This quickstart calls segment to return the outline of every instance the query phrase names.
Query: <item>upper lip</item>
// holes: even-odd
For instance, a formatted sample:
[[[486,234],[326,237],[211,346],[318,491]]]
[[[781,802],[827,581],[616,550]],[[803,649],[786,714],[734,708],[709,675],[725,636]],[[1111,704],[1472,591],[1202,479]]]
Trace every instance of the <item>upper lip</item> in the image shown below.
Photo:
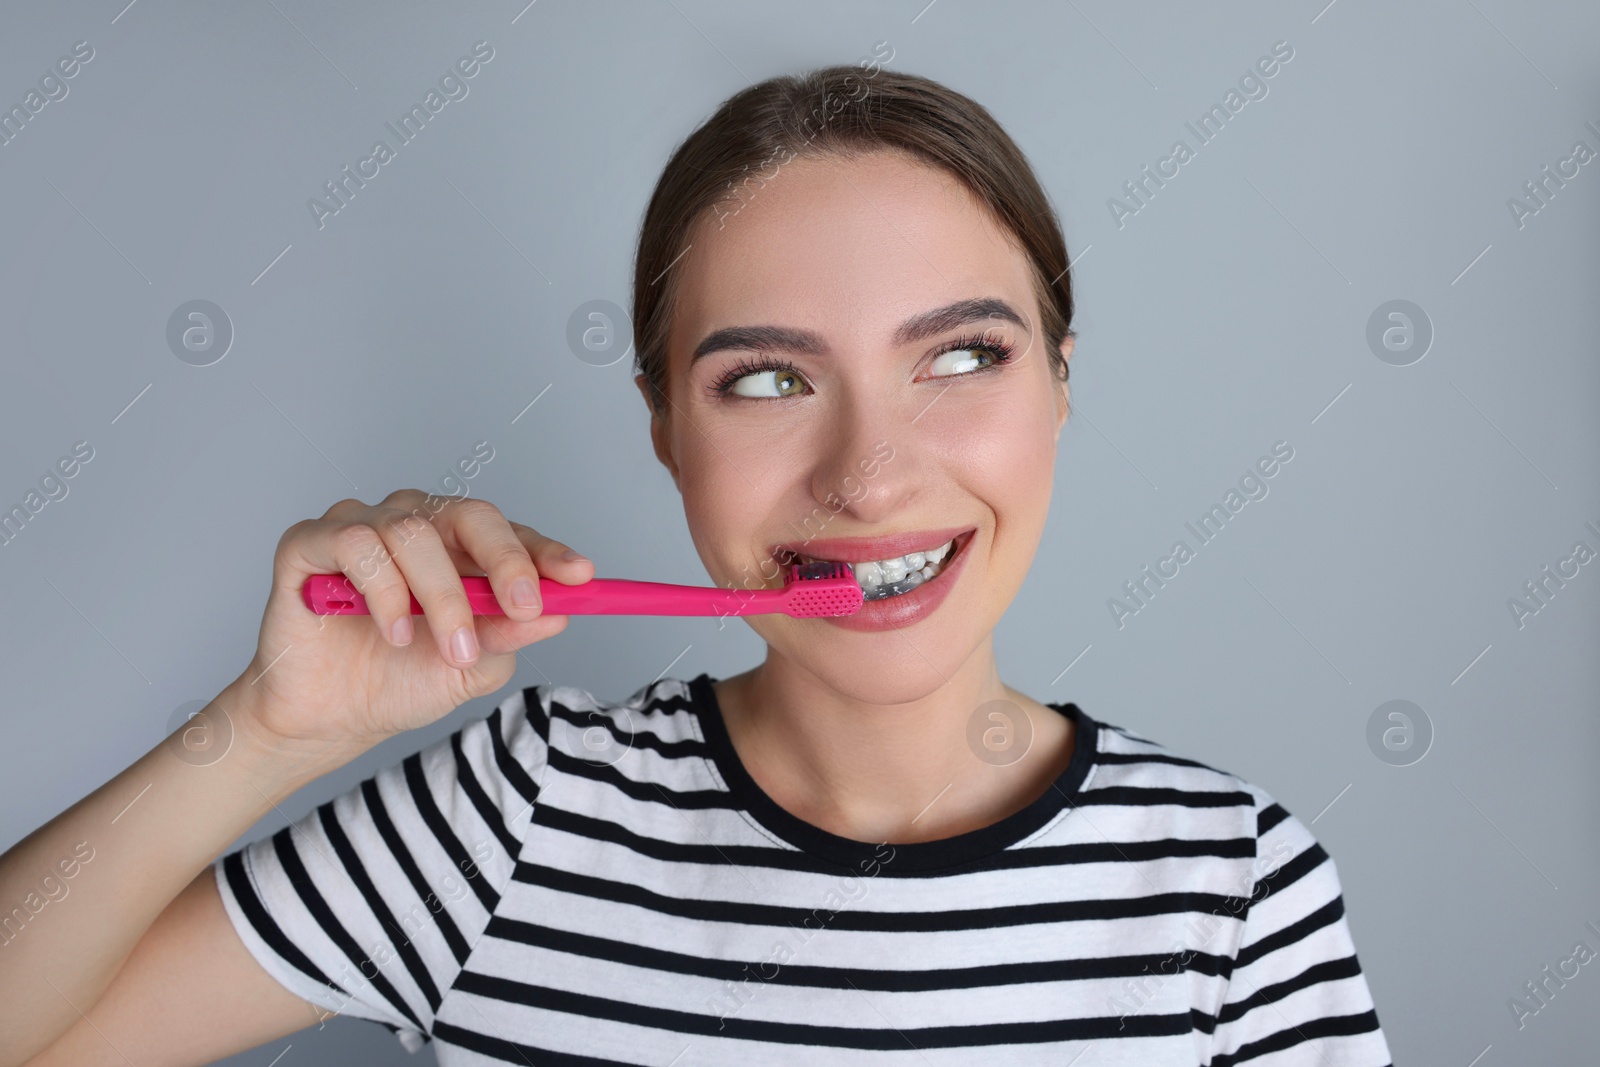
[[[782,560],[798,556],[805,556],[820,560],[851,563],[891,559],[934,548],[976,530],[975,526],[968,526],[916,531],[872,537],[817,538],[780,544],[773,548],[773,557]]]

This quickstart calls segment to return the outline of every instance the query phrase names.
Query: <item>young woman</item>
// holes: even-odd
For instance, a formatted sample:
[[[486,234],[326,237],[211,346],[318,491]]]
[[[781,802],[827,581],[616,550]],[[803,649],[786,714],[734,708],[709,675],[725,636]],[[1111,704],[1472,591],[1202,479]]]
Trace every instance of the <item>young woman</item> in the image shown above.
[[[0,972],[0,1064],[200,1064],[344,1013],[388,1025],[410,1049],[432,1039],[441,1064],[1222,1064],[1384,1066],[1390,1058],[1350,937],[1333,860],[1267,792],[1065,704],[1042,704],[999,679],[992,632],[1029,571],[1046,519],[1073,344],[1068,256],[1049,202],[1018,149],[983,107],[933,81],[874,68],[838,67],[762,83],[732,97],[673,154],[646,210],[634,277],[638,384],[649,407],[655,452],[680,490],[695,547],[718,585],[775,588],[795,558],[849,561],[871,599],[858,615],[836,618],[744,617],[769,646],[764,662],[730,679],[662,677],[614,703],[564,685],[516,689],[494,711],[246,849],[217,855],[293,791],[377,744],[509,683],[520,648],[562,632],[569,619],[540,614],[536,578],[585,583],[592,563],[486,503],[400,490],[374,506],[347,499],[282,536],[256,658],[195,723],[4,854],[0,897],[8,906],[71,874],[71,897],[6,925]],[[348,573],[373,607],[368,619],[313,617],[299,597],[308,574]],[[487,573],[507,616],[472,617],[458,579]],[[424,606],[425,633],[413,633],[408,595]]]

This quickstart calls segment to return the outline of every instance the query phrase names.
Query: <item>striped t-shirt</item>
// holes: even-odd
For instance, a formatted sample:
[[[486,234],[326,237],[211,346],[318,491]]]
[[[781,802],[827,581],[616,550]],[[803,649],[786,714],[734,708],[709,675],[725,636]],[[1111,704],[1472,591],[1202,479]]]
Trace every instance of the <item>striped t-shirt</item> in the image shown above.
[[[1089,716],[1072,703],[1048,705],[1076,723],[1076,751],[1051,790],[995,824],[938,841],[881,845],[842,838],[793,816],[760,790],[731,746],[709,676],[660,680],[613,704],[574,687],[534,686],[511,693],[495,711],[317,808],[293,825],[215,861],[216,880],[231,919],[254,957],[286,988],[330,1012],[382,1022],[412,1051],[431,1038],[440,1064],[627,1065],[1140,1065],[1383,1067],[1391,1060],[1350,935],[1334,863],[1305,826],[1261,789]]]

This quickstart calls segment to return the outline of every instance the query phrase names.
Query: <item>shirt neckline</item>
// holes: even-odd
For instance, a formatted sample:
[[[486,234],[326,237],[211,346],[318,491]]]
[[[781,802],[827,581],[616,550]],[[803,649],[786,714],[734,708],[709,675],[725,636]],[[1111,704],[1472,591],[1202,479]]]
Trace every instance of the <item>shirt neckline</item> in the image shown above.
[[[890,843],[893,858],[884,868],[898,872],[923,871],[965,865],[1000,852],[1038,831],[1065,808],[1076,804],[1078,793],[1095,759],[1098,746],[1098,724],[1073,702],[1045,704],[1075,723],[1074,751],[1067,766],[1049,788],[1027,806],[991,824],[942,839],[909,843]],[[779,805],[752,778],[732,744],[709,673],[702,673],[688,682],[690,698],[713,764],[736,802],[772,834],[801,850],[834,864],[855,868],[884,860],[879,844],[842,837],[797,817]]]

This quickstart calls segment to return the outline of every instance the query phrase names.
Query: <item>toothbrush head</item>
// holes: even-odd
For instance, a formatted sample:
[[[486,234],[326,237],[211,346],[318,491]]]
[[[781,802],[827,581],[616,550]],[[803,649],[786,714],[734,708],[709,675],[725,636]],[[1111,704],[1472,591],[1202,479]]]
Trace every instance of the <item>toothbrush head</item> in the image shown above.
[[[851,567],[844,563],[793,564],[786,573],[785,588],[788,594],[783,612],[795,618],[852,615],[859,611],[864,601],[863,591]]]

